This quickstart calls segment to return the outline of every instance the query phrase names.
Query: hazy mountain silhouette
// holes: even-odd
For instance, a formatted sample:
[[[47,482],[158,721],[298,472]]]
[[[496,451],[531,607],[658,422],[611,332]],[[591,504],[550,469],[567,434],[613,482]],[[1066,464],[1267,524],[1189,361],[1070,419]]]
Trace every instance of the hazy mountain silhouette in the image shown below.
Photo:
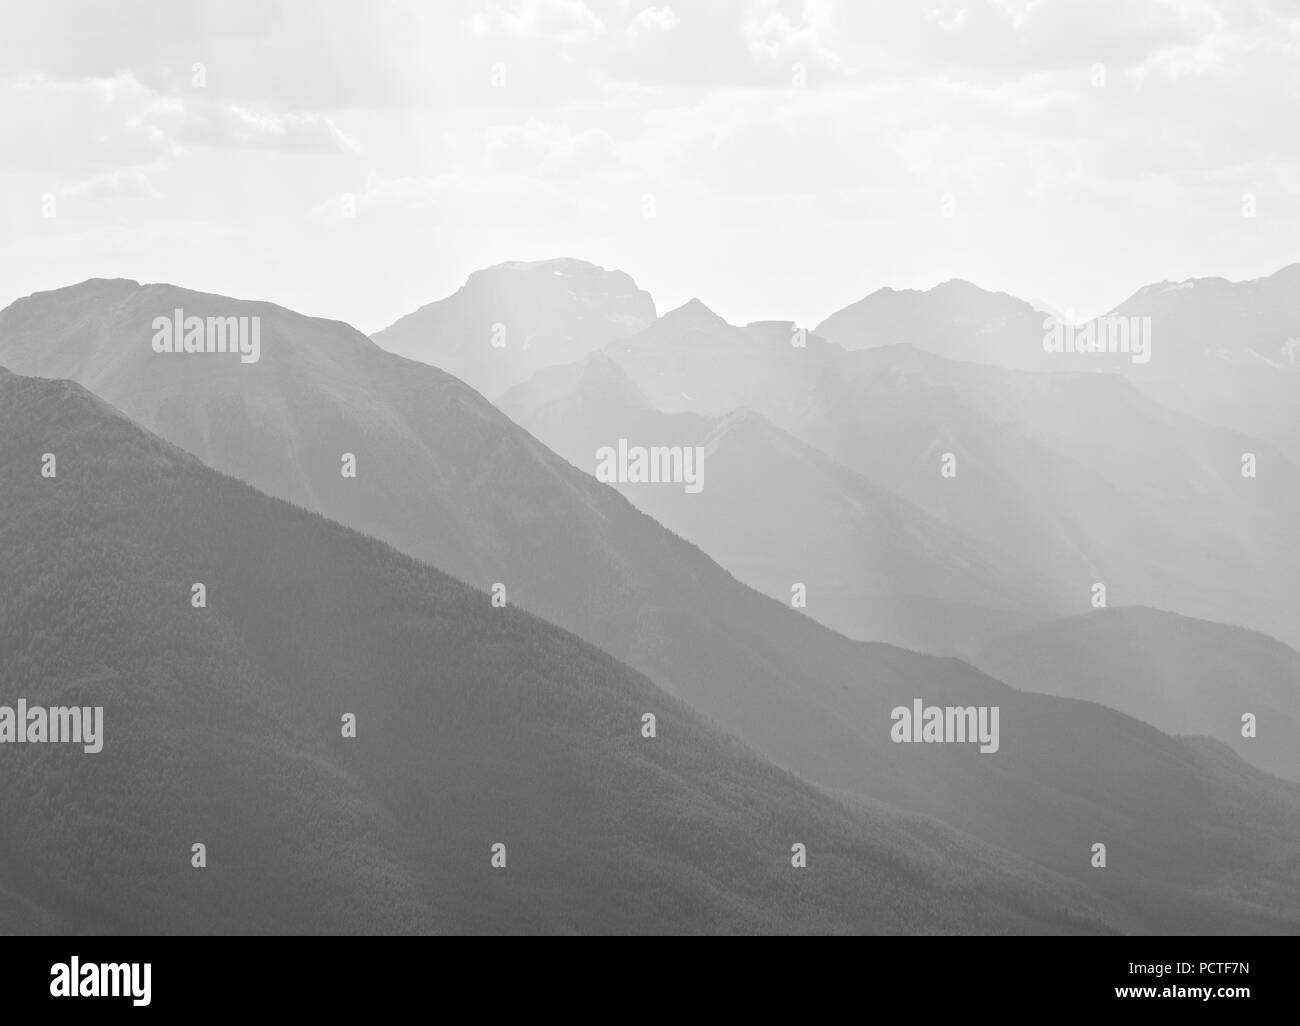
[[[1082,889],[928,821],[861,804],[851,809],[760,760],[628,668],[572,635],[517,610],[492,608],[486,595],[383,545],[212,471],[72,383],[19,377],[0,368],[0,582],[0,701],[104,706],[103,751],[88,756],[78,746],[6,744],[0,751],[0,811],[5,823],[0,929],[127,932],[754,931],[1066,931],[1100,929]],[[189,588],[196,579],[207,585],[208,608],[192,608]],[[791,844],[807,844],[810,869],[791,868]],[[193,842],[207,846],[207,868],[190,867]],[[506,844],[506,868],[490,867],[491,845]],[[44,452],[57,455],[57,478],[41,477]],[[642,714],[655,713],[657,738],[641,737]],[[356,738],[341,736],[344,713],[357,716]]]
[[[1167,410],[1117,374],[1038,374],[951,360],[903,344],[850,352],[810,335],[804,348],[791,345],[789,330],[760,325],[743,328],[668,314],[646,330],[606,349],[657,409],[714,416],[747,406],[839,463],[898,494],[1003,554],[1010,577],[1050,581],[1066,610],[1086,610],[1094,582],[1107,584],[1111,604],[1149,605],[1265,631],[1300,644],[1300,594],[1294,586],[1300,551],[1290,511],[1300,508],[1300,472],[1268,444]],[[1255,479],[1242,478],[1242,453],[1250,451],[1268,471]],[[956,476],[943,477],[944,455],[951,453]]]
[[[740,584],[697,549],[638,512],[621,496],[555,455],[465,385],[439,370],[394,356],[342,323],[306,318],[270,304],[245,303],[162,286],[98,281],[21,300],[0,314],[0,365],[77,376],[133,418],[223,470],[350,523],[481,586],[506,582],[511,598],[619,657],[772,760],[823,786],[934,816],[977,837],[1086,882],[1112,922],[1123,928],[1161,930],[1293,929],[1300,920],[1300,877],[1287,862],[1300,842],[1300,789],[1257,772],[1225,748],[1173,739],[1142,723],[1101,707],[1015,691],[959,662],[847,639]],[[262,361],[247,366],[226,355],[155,354],[149,346],[151,320],[181,305],[189,314],[262,315]],[[917,699],[940,705],[999,705],[1002,747],[992,756],[969,744],[896,744],[890,741],[891,710]],[[741,342],[801,356],[778,324],[741,331]],[[1089,847],[1100,839],[1123,849],[1105,873],[1089,868]],[[357,480],[339,475],[341,452],[359,455]],[[401,603],[383,606],[400,619]],[[286,583],[284,602],[299,592]]]
[[[1293,264],[1265,278],[1233,283],[1217,277],[1149,286],[1116,307],[1115,314],[1151,317],[1153,341],[1151,363],[1138,367],[1121,367],[1139,387],[1171,408],[1261,438],[1282,449],[1294,464],[1300,463],[1300,286],[1300,264]]]
[[[655,484],[622,483],[615,486],[645,513],[700,547],[743,582],[787,604],[796,581],[807,588],[808,614],[846,635],[863,640],[881,640],[940,654],[971,646],[978,639],[1049,614],[1051,606],[1032,583],[1010,580],[1000,560],[957,530],[838,465],[753,412],[742,408],[724,417],[659,413],[611,357],[599,352],[578,363],[544,369],[496,400],[502,410],[578,468],[594,472],[596,450],[626,436],[631,444],[702,446],[707,485],[697,495]]]
[[[990,292],[964,281],[949,281],[926,291],[881,289],[824,319],[816,333],[850,350],[904,343],[948,358],[1011,368],[1053,371],[1119,373],[1171,409],[1260,438],[1281,449],[1293,463],[1300,463],[1300,418],[1294,413],[1300,401],[1300,263],[1255,280],[1232,282],[1216,277],[1147,285],[1102,317],[1150,317],[1151,358],[1138,364],[1128,354],[1046,353],[1043,348],[1046,314],[1009,294]]]
[[[1239,364],[1294,373],[1300,370],[1300,262],[1258,279],[1234,283],[1222,278],[1197,278],[1178,283],[1166,281],[1144,287],[1112,311],[1125,316],[1150,316],[1157,322],[1166,346],[1160,370],[1168,372],[1192,369],[1213,375],[1223,369],[1224,364]]]
[[[974,659],[981,668],[1018,688],[1098,702],[1132,715],[1172,734],[1204,734],[1226,744],[1260,769],[1300,781],[1300,654],[1263,634],[1150,609],[1130,608],[1105,610],[1039,625],[990,641]],[[1248,712],[1257,718],[1257,737],[1242,737],[1242,716]]]
[[[1022,300],[1004,293],[987,291],[965,280],[951,280],[928,290],[882,288],[829,316],[816,327],[816,334],[848,350],[907,344],[948,358],[1025,369],[1065,369],[1043,350],[1043,322],[1047,315]]]
[[[382,348],[442,368],[491,398],[528,377],[540,367],[576,360],[607,342],[643,328],[656,318],[654,300],[623,271],[608,271],[584,261],[566,258],[531,262],[510,262],[474,272],[455,294],[420,308],[372,336]]]

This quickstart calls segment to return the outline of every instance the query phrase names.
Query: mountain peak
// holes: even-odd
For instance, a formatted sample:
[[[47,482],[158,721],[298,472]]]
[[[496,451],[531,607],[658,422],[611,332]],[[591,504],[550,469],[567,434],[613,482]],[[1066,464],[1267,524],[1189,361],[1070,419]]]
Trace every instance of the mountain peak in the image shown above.
[[[649,319],[654,317],[653,299],[638,287],[630,275],[618,269],[609,269],[581,259],[569,257],[556,257],[530,261],[506,261],[470,272],[460,292],[475,292],[481,289],[518,288],[526,281],[528,289],[570,290],[594,296],[614,297],[632,295],[642,299],[641,306],[649,305]]]
[[[500,271],[551,271],[558,274],[578,272],[587,272],[610,273],[603,267],[578,258],[566,257],[556,257],[530,261],[504,261],[474,273],[480,273]]]
[[[575,363],[607,344],[645,329],[657,319],[655,300],[624,271],[607,269],[577,258],[562,257],[535,261],[509,261],[472,272],[457,292],[419,308],[372,336],[383,349],[442,368],[488,396],[499,396],[545,367]]]
[[[662,321],[676,326],[701,327],[727,326],[727,322],[703,303],[699,298],[693,297],[685,303],[663,315]]]
[[[937,284],[928,291],[935,292],[975,292],[993,295],[997,293],[977,285],[965,279],[957,278],[951,278]]]
[[[133,279],[121,278],[90,278],[83,281],[53,289],[40,290],[14,301],[13,307],[26,302],[39,301],[44,297],[57,296],[60,300],[72,298],[77,299],[89,297],[97,298],[112,294],[132,292],[141,289],[141,284]]]
[[[953,278],[925,290],[882,288],[831,315],[815,327],[816,335],[850,350],[880,347],[907,341],[926,351],[950,358],[1016,366],[1040,354],[1041,317],[1029,303],[1004,292],[993,292],[964,279]]]

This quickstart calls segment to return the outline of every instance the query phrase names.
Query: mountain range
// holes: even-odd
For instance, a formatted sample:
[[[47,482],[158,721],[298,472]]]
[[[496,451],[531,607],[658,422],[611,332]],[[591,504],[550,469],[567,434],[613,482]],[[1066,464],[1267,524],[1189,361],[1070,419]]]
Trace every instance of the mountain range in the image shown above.
[[[211,470],[71,382],[19,377],[0,369],[1,570],[0,697],[104,707],[104,748],[96,756],[54,745],[0,746],[0,812],[7,826],[1,846],[0,928],[7,932],[291,933],[450,932],[1004,931],[1089,932],[1106,929],[1082,889],[931,822],[861,803],[851,808],[761,761],[641,676],[574,636],[515,609],[491,607],[485,595],[384,545]],[[207,586],[205,609],[189,602],[195,578]],[[808,869],[792,868],[791,848],[807,845]],[[57,456],[56,477],[40,473],[45,451]],[[192,867],[193,843],[205,845],[206,866]],[[641,734],[646,713],[656,716],[654,738]],[[497,843],[505,845],[505,866],[491,866]],[[354,715],[355,738],[340,726]]]
[[[1218,742],[1178,738],[1101,705],[1015,690],[959,661],[849,639],[814,622],[815,586],[806,613],[752,591],[698,549],[559,456],[447,372],[386,352],[350,327],[272,306],[137,282],[98,280],[22,300],[0,313],[0,364],[22,374],[77,381],[137,423],[224,473],[358,530],[472,584],[454,600],[490,609],[486,588],[500,581],[515,605],[581,635],[774,763],[833,795],[839,809],[884,803],[905,817],[926,816],[962,833],[954,842],[994,850],[1087,896],[1060,901],[1075,919],[1127,930],[1288,930],[1300,914],[1293,853],[1300,834],[1300,789],[1251,767]],[[962,545],[977,605],[1021,586],[1049,593],[1037,619],[1085,606],[1097,559],[1110,553],[1112,596],[1131,602],[1156,567],[1159,585],[1204,606],[1286,626],[1284,513],[1293,485],[1284,473],[1258,479],[1248,498],[1232,492],[1236,435],[1167,412],[1111,375],[1034,375],[945,360],[904,345],[852,354],[815,336],[793,347],[791,325],[775,322],[732,328],[697,301],[604,348],[624,380],[622,400],[741,441],[735,452],[761,452],[865,505],[864,525],[916,516],[921,542],[898,556],[915,564],[927,545]],[[961,745],[901,745],[890,742],[891,710],[920,700],[941,705],[998,706],[1004,731],[997,754]],[[189,315],[261,317],[262,360],[249,366],[224,354],[157,354],[150,348],[150,323],[181,308]],[[373,650],[344,624],[354,601],[334,600],[335,580],[306,578],[313,605],[285,634],[294,653],[334,630]],[[1208,535],[1209,561],[1180,565],[1178,526],[1193,495],[1212,509],[1190,511],[1185,534],[1212,525],[1212,512],[1244,517],[1245,526]],[[1084,422],[1116,407],[1119,416],[1074,451],[1068,443]],[[1246,595],[1255,565],[1229,566],[1231,558],[1261,559],[1272,545],[1274,567],[1261,567],[1260,591]],[[1106,871],[1089,866],[1089,847],[1101,839],[1113,849]],[[1123,459],[1135,423],[1153,433],[1144,450]],[[1200,471],[1207,492],[1178,490],[1188,469]],[[957,478],[941,479],[939,457],[957,451]],[[340,475],[340,456],[356,455],[357,478]],[[414,636],[391,639],[400,651],[424,652]],[[402,601],[370,597],[400,621]],[[977,644],[970,631],[947,632],[946,643]],[[932,582],[946,576],[947,552],[936,555]],[[291,582],[275,595],[284,606],[301,593]],[[1219,558],[1230,574],[1196,577]],[[251,557],[271,563],[276,549],[256,549]],[[301,663],[285,672],[301,688]],[[424,657],[441,667],[436,645]]]
[[[1266,441],[1283,452],[1293,464],[1300,464],[1300,419],[1293,414],[1300,397],[1300,264],[1292,264],[1270,275],[1244,282],[1209,277],[1147,284],[1100,318],[1149,319],[1151,359],[1141,363],[1124,354],[1046,353],[1043,346],[1050,315],[1008,294],[990,292],[964,281],[949,281],[926,291],[881,289],[822,320],[816,332],[849,350],[905,343],[946,358],[1014,369],[1120,373],[1135,386],[1173,410]],[[1061,315],[1060,319],[1085,323],[1087,318]]]
[[[810,334],[804,347],[791,345],[789,325],[731,326],[696,302],[671,312],[643,332],[609,344],[605,350],[653,406],[665,412],[720,416],[741,407],[753,410],[833,461],[966,533],[1000,558],[1013,580],[1037,580],[1050,592],[1053,608],[1065,613],[1088,609],[1095,584],[1105,584],[1111,604],[1148,605],[1263,631],[1300,644],[1300,597],[1292,583],[1300,555],[1290,512],[1300,507],[1300,471],[1269,443],[1168,410],[1118,374],[1042,374],[947,359],[906,344],[850,352]],[[1260,470],[1256,478],[1243,477],[1243,456],[1250,453]]]
[[[613,359],[601,352],[578,363],[549,368],[504,394],[496,403],[505,413],[578,468],[592,469],[597,450],[621,438],[701,447],[708,480],[699,494],[649,483],[617,483],[615,487],[652,518],[700,547],[743,582],[777,600],[790,604],[795,586],[803,586],[808,614],[851,638],[891,642],[924,651],[948,653],[1042,616],[1052,605],[1035,580],[1013,580],[998,554],[907,501],[841,466],[745,407],[722,416],[658,412]]]

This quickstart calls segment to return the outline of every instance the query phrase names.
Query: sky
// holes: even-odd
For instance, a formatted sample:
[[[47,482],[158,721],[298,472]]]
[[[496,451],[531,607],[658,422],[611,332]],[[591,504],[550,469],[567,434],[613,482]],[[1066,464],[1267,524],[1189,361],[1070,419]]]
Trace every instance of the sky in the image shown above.
[[[1249,280],[1300,260],[1300,0],[705,0],[649,5],[639,0],[512,0],[440,3],[306,0],[122,2],[0,1],[0,302],[94,277],[124,277],[273,302],[373,331],[459,287],[472,270],[506,261],[572,256],[630,273],[664,312],[696,296],[733,323],[782,318],[808,326],[880,287],[925,288],[954,277],[1084,316],[1105,311],[1147,283],[1210,275]]]

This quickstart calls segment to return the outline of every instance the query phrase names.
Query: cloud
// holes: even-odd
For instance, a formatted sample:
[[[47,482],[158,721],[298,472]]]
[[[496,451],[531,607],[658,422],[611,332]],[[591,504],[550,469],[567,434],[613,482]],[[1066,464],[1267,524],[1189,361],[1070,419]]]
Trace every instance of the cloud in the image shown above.
[[[647,7],[638,12],[627,27],[628,34],[634,36],[649,32],[670,32],[680,24],[680,20],[671,6],[665,6],[661,8]]]
[[[157,127],[178,143],[228,148],[276,150],[286,152],[330,154],[334,153],[351,154],[360,153],[360,145],[340,129],[330,117],[310,112],[279,112],[254,109],[231,103],[214,103],[192,97],[186,101],[158,104],[147,117],[147,122]]]
[[[154,186],[145,168],[124,168],[78,182],[62,190],[59,195],[70,198],[80,198],[96,201],[126,199],[159,199],[163,196]]]
[[[556,176],[578,177],[615,160],[615,146],[611,136],[601,129],[589,128],[575,133],[565,124],[554,124],[531,120],[524,124],[489,128],[486,133],[486,148],[490,167],[497,172],[512,174],[533,174],[545,177]]]
[[[153,98],[129,73],[109,78],[61,82],[34,75],[0,85],[0,123],[4,124],[5,144],[0,150],[0,170],[26,172],[69,178],[82,178],[121,167],[136,166],[173,155],[173,143],[143,120]]]
[[[107,199],[164,195],[166,203],[133,209],[143,235],[154,216],[196,216],[214,205],[244,227],[332,195],[309,212],[314,221],[343,220],[343,192],[374,234],[400,249],[407,220],[495,259],[506,259],[521,238],[539,252],[558,244],[587,256],[631,253],[680,277],[666,254],[685,233],[702,252],[789,246],[811,261],[804,281],[841,273],[819,255],[825,241],[852,230],[878,248],[852,274],[884,273],[896,247],[897,264],[948,276],[964,273],[961,230],[984,231],[989,261],[1018,267],[1038,231],[1140,225],[1157,243],[1093,271],[1087,250],[1041,262],[1097,278],[1135,275],[1135,266],[1208,250],[1225,231],[1216,211],[1232,216],[1240,252],[1294,235],[1280,213],[1295,208],[1300,134],[1278,127],[1300,122],[1300,23],[1291,0],[722,0],[690,4],[660,0],[483,0],[473,6],[407,1],[226,0],[222,3],[48,0],[9,11],[0,41],[1,213],[34,218],[30,196],[49,193]],[[1259,193],[1261,218],[1239,226],[1243,192]],[[940,222],[934,212],[948,191],[957,197],[959,217]],[[1061,281],[1040,280],[1034,263],[1031,291],[1055,295]],[[659,200],[656,219],[643,218],[639,199],[648,192]],[[193,65],[203,64],[204,88],[195,88]],[[1094,84],[1093,65],[1105,65],[1104,86]]]
[[[452,195],[452,183],[449,178],[432,176],[404,176],[384,181],[372,176],[363,189],[333,196],[311,208],[307,213],[308,219],[320,223],[336,223],[389,209],[414,210],[433,210]]]
[[[76,0],[44,0],[35,4],[7,4],[4,31],[0,33],[0,79],[36,74],[63,82],[128,74],[155,93],[179,96],[189,92],[196,63],[205,69],[208,94],[219,99],[281,108],[323,110],[343,106],[398,104],[427,79],[414,44],[456,37],[456,21],[442,5],[386,0],[363,4],[300,0],[169,0],[165,5],[147,0],[118,0],[110,4],[89,4]]]
[[[0,84],[0,119],[5,125],[6,144],[0,154],[0,172],[30,173],[70,183],[84,195],[154,195],[148,176],[137,169],[149,167],[155,172],[186,156],[193,147],[261,150],[313,154],[356,154],[361,146],[330,117],[310,112],[283,112],[213,100],[198,91],[183,98],[163,96],[140,83],[129,71],[110,77],[64,82],[35,75]]]
[[[473,15],[469,22],[473,36],[482,36],[498,31],[522,38],[550,40],[567,44],[579,43],[590,40],[604,33],[606,25],[580,0],[518,0],[511,4],[490,3],[488,12]]]
[[[834,48],[843,62],[867,77],[923,77],[951,69],[964,69],[1005,81],[1031,71],[1064,71],[1099,63],[1118,68],[1135,66],[1170,47],[1193,44],[1221,24],[1198,0],[1054,0],[1050,3],[1009,0],[936,0],[918,4],[910,0],[877,0],[870,4],[840,4],[830,18],[835,30],[826,46]]]
[[[755,0],[743,19],[741,30],[750,52],[760,60],[787,60],[807,56],[831,68],[840,65],[840,59],[832,43],[835,27],[836,6],[831,0],[804,0],[797,14],[790,13],[790,5],[778,0]]]

